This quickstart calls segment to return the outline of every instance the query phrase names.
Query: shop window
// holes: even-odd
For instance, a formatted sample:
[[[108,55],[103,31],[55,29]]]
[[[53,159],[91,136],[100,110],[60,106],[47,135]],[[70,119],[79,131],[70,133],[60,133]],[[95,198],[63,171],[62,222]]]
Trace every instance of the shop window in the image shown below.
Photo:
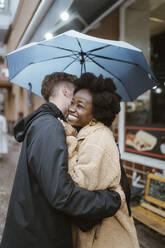
[[[138,98],[136,101],[127,103],[125,105],[125,143],[124,150],[131,153],[142,155],[147,157],[156,158],[165,161],[165,116],[164,112],[165,106],[165,86],[163,85],[156,88],[151,91],[147,92]]]
[[[164,47],[165,39],[165,32],[161,36],[152,38],[152,54],[151,58],[152,62],[152,67],[153,71],[157,78],[160,85],[138,97],[134,102],[122,103],[122,109],[119,118],[119,144],[121,152],[122,158],[129,161],[142,164],[153,167],[165,170],[165,71],[164,73],[165,57]]]

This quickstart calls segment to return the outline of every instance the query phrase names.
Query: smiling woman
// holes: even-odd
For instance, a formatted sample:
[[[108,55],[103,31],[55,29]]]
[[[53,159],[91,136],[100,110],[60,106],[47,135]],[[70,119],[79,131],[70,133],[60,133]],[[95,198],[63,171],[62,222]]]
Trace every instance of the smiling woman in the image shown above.
[[[118,149],[114,139],[113,134],[109,128],[120,110],[120,98],[115,92],[116,87],[115,86],[110,78],[104,79],[102,75],[97,78],[93,73],[84,73],[76,82],[76,88],[74,92],[74,96],[69,111],[68,120],[71,125],[77,129],[78,133],[75,137],[72,128],[70,134],[68,131],[68,125],[65,126],[69,157],[69,172],[73,179],[76,185],[89,190],[106,189],[108,188],[115,189],[120,185],[121,175],[121,169]],[[98,248],[109,248],[109,244],[114,248],[119,248],[122,242],[122,248],[137,248],[139,247],[132,217],[129,214],[129,202],[125,201],[115,216],[102,220],[98,219],[94,224],[89,221],[83,222],[83,220],[75,219],[75,224],[73,224],[73,240],[75,248],[93,247]]]

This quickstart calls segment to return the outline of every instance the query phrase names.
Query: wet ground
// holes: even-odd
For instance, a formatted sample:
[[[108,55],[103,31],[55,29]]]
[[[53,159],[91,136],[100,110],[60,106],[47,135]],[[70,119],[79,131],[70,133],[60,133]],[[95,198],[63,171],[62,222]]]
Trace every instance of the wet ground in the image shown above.
[[[13,138],[14,137],[9,137],[9,151],[8,155],[3,157],[3,159],[0,159],[0,241],[1,239],[4,226],[7,209],[9,199],[14,177],[19,154],[21,148],[20,144],[16,143]],[[163,236],[147,227],[139,222],[135,222],[139,241],[140,245],[141,248],[165,248],[165,236]]]

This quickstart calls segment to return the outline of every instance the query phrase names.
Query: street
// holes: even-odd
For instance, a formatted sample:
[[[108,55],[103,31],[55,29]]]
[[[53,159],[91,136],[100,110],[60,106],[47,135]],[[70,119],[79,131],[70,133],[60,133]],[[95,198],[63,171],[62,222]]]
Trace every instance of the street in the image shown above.
[[[1,239],[4,226],[7,209],[9,199],[15,173],[17,163],[21,146],[21,145],[15,142],[13,137],[9,136],[8,140],[9,150],[9,151],[8,155],[3,157],[4,158],[0,160],[0,241]],[[142,224],[138,222],[135,222],[138,235],[139,242],[141,248],[164,248],[165,246],[165,237],[154,231],[150,229]]]

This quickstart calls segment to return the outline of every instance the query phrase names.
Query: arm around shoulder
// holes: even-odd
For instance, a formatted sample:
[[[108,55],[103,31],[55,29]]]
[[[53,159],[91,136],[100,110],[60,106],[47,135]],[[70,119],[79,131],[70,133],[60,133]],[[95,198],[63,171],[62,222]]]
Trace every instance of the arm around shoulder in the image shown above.
[[[83,218],[94,219],[99,218],[97,217],[103,218],[111,216],[115,214],[120,207],[121,201],[120,197],[118,193],[114,191],[103,190],[92,192],[75,186],[74,182],[68,173],[68,153],[66,143],[66,139],[65,132],[61,123],[56,119],[50,120],[44,123],[40,129],[35,133],[35,137],[28,147],[28,161],[29,165],[36,177],[45,196],[53,207],[62,212],[66,214]]]

